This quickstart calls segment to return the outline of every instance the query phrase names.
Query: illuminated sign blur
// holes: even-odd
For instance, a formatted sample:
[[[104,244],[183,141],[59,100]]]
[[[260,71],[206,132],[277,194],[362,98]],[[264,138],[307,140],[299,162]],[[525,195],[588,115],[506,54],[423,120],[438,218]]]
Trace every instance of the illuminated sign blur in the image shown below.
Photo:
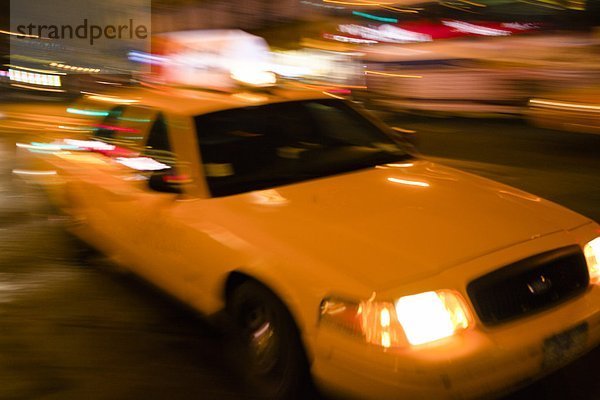
[[[39,85],[46,86],[61,87],[61,81],[60,76],[57,75],[41,73],[15,69],[8,69],[8,75],[9,79],[13,81]]]

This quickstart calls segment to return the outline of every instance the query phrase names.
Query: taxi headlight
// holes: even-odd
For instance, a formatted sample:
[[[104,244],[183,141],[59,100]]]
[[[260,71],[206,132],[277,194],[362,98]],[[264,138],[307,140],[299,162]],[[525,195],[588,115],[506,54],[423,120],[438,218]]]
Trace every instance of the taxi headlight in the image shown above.
[[[598,237],[593,240],[587,243],[584,247],[584,252],[586,260],[590,278],[590,283],[595,284],[600,284],[600,237]]]
[[[408,342],[413,345],[423,344],[451,336],[457,332],[466,329],[471,325],[473,320],[468,308],[459,294],[448,290],[439,290],[401,297],[396,303],[396,312],[406,335]]]
[[[399,347],[410,345],[419,345],[447,337],[472,325],[472,317],[464,301],[457,293],[447,290],[440,290],[402,297],[395,302],[379,302],[370,300],[359,302],[334,297],[326,298],[321,304],[320,318],[322,323],[333,325],[353,335],[362,337],[367,343],[378,345],[384,348]]]

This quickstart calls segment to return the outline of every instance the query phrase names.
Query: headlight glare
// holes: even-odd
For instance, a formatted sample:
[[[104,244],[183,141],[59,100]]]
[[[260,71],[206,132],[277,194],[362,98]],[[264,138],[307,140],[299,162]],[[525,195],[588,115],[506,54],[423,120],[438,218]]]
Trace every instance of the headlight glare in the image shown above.
[[[472,323],[472,317],[464,301],[458,294],[451,291],[443,290],[426,292],[402,297],[396,302],[396,311],[399,321],[403,328],[409,343],[413,345],[418,345],[441,339],[452,335],[456,332],[468,328]]]
[[[350,334],[361,337],[368,343],[374,344],[386,348],[394,348],[427,343],[450,336],[459,331],[467,328],[473,324],[472,316],[462,297],[458,293],[448,290],[439,290],[401,297],[394,303],[390,302],[369,300],[359,302],[333,297],[326,298],[321,304],[320,319],[322,323],[330,324]]]
[[[587,243],[584,247],[584,252],[586,260],[590,278],[590,284],[600,284],[600,237],[598,237],[593,240]]]

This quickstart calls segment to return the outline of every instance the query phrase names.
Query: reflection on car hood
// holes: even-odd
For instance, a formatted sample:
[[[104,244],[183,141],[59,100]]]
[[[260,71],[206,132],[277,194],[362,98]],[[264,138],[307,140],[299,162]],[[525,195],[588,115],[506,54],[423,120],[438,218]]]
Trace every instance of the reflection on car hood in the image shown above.
[[[389,281],[408,280],[424,274],[430,274],[499,249],[543,235],[585,224],[590,220],[578,214],[540,198],[492,181],[426,161],[412,160],[411,162],[379,167],[312,181],[220,199],[222,205],[235,214],[235,230],[247,240],[260,246],[260,236],[269,236],[268,244],[271,250],[285,254],[305,254],[330,268],[342,268],[344,273],[379,287]]]

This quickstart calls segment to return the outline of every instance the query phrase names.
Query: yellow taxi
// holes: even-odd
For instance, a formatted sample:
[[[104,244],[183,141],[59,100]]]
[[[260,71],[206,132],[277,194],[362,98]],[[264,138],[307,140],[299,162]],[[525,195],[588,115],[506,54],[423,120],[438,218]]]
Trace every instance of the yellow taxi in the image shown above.
[[[514,188],[415,157],[392,130],[350,102],[321,93],[275,88],[264,91],[223,93],[177,89],[144,89],[97,98],[106,108],[91,137],[73,136],[46,143],[20,143],[20,149],[43,159],[54,198],[75,221],[74,232],[124,266],[206,315],[222,315],[237,339],[231,342],[249,384],[267,398],[306,398],[309,379],[320,389],[358,398],[454,399],[495,397],[554,370],[598,345],[600,338],[600,228],[597,223],[568,209]],[[70,112],[83,115],[100,112],[85,105]]]

